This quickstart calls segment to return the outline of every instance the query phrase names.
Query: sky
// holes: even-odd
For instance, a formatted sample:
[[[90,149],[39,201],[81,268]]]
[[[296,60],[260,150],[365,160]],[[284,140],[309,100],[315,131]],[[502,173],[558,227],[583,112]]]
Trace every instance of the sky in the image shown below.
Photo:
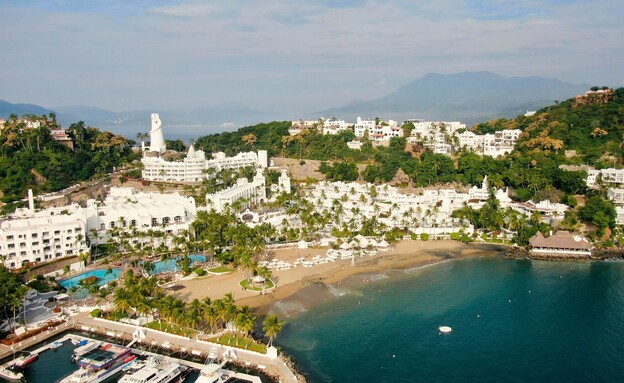
[[[89,105],[117,112],[128,110],[186,110],[233,101],[239,102],[253,109],[293,114],[339,107],[354,99],[369,100],[379,98],[428,73],[452,73],[487,70],[504,76],[539,76],[572,82],[616,87],[624,85],[624,4],[621,0],[446,0],[428,1],[402,0],[328,0],[308,1],[274,0],[169,1],[165,0],[0,0],[0,50],[0,99],[15,103],[32,103],[44,106]]]

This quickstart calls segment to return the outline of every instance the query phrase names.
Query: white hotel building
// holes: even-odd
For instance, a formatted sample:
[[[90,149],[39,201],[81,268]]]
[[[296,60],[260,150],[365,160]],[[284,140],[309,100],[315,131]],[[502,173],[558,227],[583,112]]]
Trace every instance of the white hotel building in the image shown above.
[[[188,230],[196,215],[195,200],[191,197],[184,197],[178,194],[141,193],[131,188],[111,188],[110,193],[103,202],[88,200],[86,208],[75,204],[35,211],[32,201],[29,209],[20,209],[14,214],[0,221],[0,254],[6,267],[11,268],[20,268],[24,264],[38,263],[66,257],[75,256],[89,251],[89,246],[108,242],[108,231],[112,228],[118,227],[128,230],[135,230],[145,232],[149,230],[165,232],[165,238],[174,235],[178,235]]]
[[[174,182],[199,182],[207,177],[205,170],[213,168],[217,171],[230,168],[236,169],[249,166],[266,168],[268,164],[268,156],[267,151],[261,150],[256,153],[252,152],[244,152],[232,157],[228,157],[222,152],[213,153],[213,159],[207,160],[204,150],[196,150],[191,144],[185,158],[180,161],[168,161],[161,157],[166,148],[162,133],[161,124],[158,114],[152,114],[152,128],[150,132],[150,147],[143,147],[143,157],[141,161],[143,165],[142,178],[149,181]]]
[[[519,137],[522,131],[518,129],[512,130],[504,130],[493,133],[489,133],[484,135],[478,135],[472,132],[467,131],[457,135],[459,142],[459,146],[473,151],[478,154],[487,155],[494,157],[508,154],[512,152]]]
[[[355,136],[361,138],[367,135],[370,140],[375,141],[387,141],[394,137],[403,137],[403,131],[396,121],[392,120],[386,121],[380,121],[379,126],[375,120],[365,120],[360,117],[358,117],[354,126],[354,130]]]

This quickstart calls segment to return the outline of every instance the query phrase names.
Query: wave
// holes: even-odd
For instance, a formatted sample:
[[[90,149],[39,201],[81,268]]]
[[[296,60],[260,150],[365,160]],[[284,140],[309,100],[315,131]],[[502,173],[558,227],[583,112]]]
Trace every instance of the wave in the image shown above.
[[[444,259],[446,260],[441,260],[441,261],[428,264],[412,268],[405,269],[404,272],[407,273],[408,273],[420,270],[431,267],[432,266],[438,265],[454,261],[456,259]]]

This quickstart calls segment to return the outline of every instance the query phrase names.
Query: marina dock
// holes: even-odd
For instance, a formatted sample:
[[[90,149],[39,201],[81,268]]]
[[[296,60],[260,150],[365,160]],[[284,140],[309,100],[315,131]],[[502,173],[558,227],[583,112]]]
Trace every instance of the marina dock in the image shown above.
[[[281,382],[295,383],[300,381],[287,364],[281,357],[273,357],[255,352],[222,345],[196,339],[192,339],[139,327],[144,332],[144,337],[137,337],[133,336],[138,326],[121,323],[101,320],[91,317],[88,313],[81,313],[74,316],[67,322],[58,326],[54,329],[18,343],[11,347],[0,344],[0,358],[10,357],[16,352],[44,342],[40,347],[32,352],[39,353],[44,352],[50,348],[52,342],[46,343],[47,340],[66,332],[77,331],[101,335],[120,345],[132,346],[141,345],[183,354],[187,354],[206,359],[217,358],[231,361],[241,365],[256,368],[277,379]],[[204,364],[177,358],[177,362],[194,369],[201,369]],[[57,340],[63,342],[73,339],[78,340],[89,339],[77,334],[67,334]],[[151,354],[146,351],[136,351],[140,353]]]

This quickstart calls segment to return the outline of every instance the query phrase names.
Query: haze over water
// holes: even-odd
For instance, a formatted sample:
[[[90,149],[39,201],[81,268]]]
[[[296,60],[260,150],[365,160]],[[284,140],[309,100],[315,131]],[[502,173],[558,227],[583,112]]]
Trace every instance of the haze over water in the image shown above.
[[[487,257],[452,261],[417,270],[393,273],[391,277],[362,284],[337,299],[320,304],[290,319],[278,339],[278,344],[294,357],[310,382],[456,382],[463,381],[500,382],[543,382],[622,381],[624,373],[624,263],[555,263]],[[437,329],[441,324],[453,327],[452,334],[440,335]]]

